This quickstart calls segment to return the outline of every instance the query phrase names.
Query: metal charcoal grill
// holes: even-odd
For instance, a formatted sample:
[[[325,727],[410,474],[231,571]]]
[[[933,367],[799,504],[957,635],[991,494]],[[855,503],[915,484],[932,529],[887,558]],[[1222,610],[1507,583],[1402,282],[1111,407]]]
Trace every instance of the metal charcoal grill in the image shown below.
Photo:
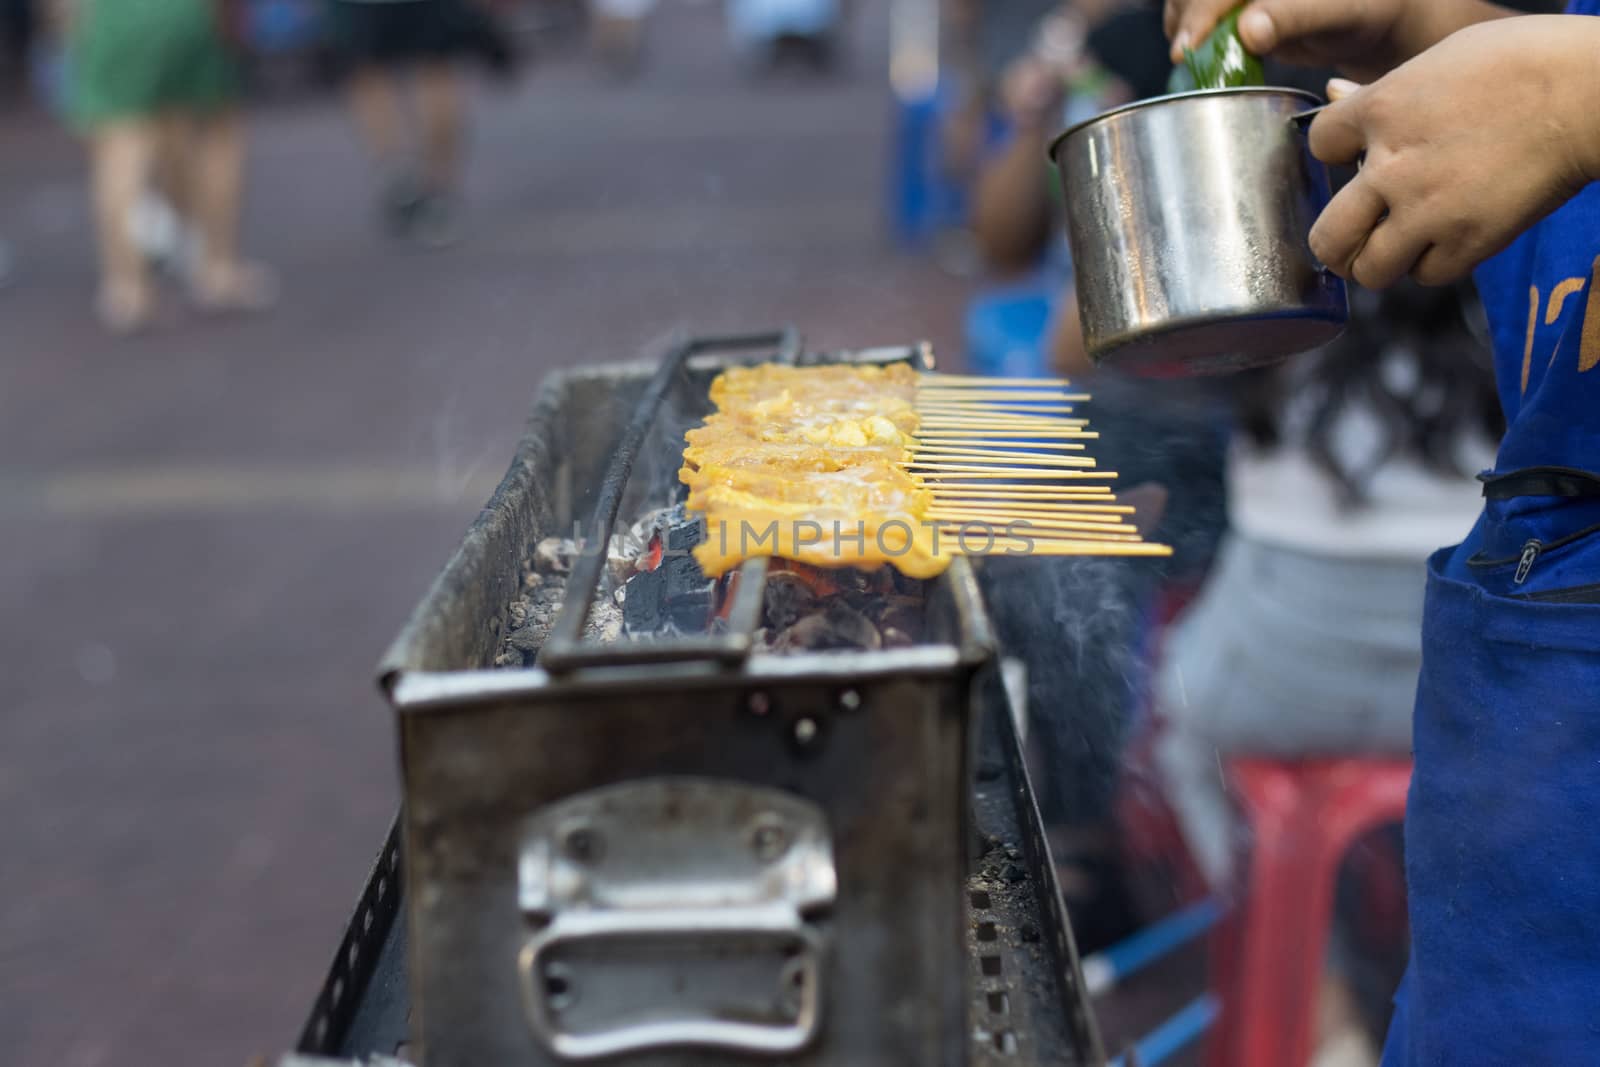
[[[609,556],[621,518],[631,519],[671,505],[683,430],[706,412],[709,380],[732,360],[928,361],[925,347],[806,356],[793,332],[683,342],[656,368],[612,367],[557,374],[545,386],[507,476],[384,660],[382,683],[398,713],[405,804],[301,1039],[302,1056],[403,1056],[425,1067],[589,1061],[668,1066],[780,1061],[797,1065],[1103,1064],[972,564],[964,559],[911,594],[897,586],[867,645],[830,635],[827,648],[774,647],[768,622],[805,572],[755,559],[715,587],[668,568]],[[530,565],[581,516],[584,551],[569,560],[561,607],[541,640],[525,610],[507,612],[530,582],[546,603],[553,575]],[[845,601],[840,587],[808,586],[813,612]],[[667,525],[660,548],[687,548],[680,526]],[[904,632],[913,602],[920,640]]]

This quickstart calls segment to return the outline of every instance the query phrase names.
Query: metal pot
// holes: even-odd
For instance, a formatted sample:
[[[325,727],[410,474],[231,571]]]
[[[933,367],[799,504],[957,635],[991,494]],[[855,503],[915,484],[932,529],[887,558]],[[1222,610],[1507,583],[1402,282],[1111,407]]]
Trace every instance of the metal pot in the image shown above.
[[[1161,377],[1224,373],[1276,361],[1323,344],[1339,335],[1349,316],[1345,284],[1316,260],[1308,245],[1309,229],[1331,196],[1327,169],[1310,154],[1298,117],[1322,102],[1309,93],[1279,88],[1236,88],[1163,96],[1110,111],[1064,131],[1050,147],[1066,191],[1069,237],[1087,351],[1096,362]]]

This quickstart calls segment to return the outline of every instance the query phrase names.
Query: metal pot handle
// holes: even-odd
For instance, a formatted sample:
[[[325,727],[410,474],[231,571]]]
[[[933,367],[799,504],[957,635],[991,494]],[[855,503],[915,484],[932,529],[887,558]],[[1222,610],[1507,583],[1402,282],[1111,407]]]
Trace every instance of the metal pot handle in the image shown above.
[[[1315,118],[1330,106],[1331,101],[1296,113],[1289,116],[1290,126],[1304,139],[1308,139],[1310,127]],[[1335,274],[1312,252],[1312,260],[1319,272],[1327,279],[1335,278]],[[1356,168],[1358,172],[1362,169],[1365,158],[1365,151],[1357,157]]]

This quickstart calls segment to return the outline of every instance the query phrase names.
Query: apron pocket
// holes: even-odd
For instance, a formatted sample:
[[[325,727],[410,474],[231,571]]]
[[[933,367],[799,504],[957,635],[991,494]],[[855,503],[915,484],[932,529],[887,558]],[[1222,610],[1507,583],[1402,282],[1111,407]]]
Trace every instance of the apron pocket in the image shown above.
[[[1511,599],[1536,603],[1600,605],[1600,583],[1596,583],[1532,593],[1514,595]]]

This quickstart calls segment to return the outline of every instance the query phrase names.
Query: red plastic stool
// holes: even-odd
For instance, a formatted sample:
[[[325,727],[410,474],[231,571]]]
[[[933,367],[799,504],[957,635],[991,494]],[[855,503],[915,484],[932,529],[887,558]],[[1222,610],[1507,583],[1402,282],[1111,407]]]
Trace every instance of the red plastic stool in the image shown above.
[[[1223,1016],[1211,1042],[1210,1067],[1304,1067],[1312,1051],[1318,995],[1324,968],[1340,864],[1353,845],[1370,831],[1402,820],[1412,765],[1409,760],[1356,759],[1292,762],[1240,759],[1229,764],[1229,775],[1253,837],[1246,894],[1226,935],[1232,941],[1220,955],[1216,986],[1224,999]]]

